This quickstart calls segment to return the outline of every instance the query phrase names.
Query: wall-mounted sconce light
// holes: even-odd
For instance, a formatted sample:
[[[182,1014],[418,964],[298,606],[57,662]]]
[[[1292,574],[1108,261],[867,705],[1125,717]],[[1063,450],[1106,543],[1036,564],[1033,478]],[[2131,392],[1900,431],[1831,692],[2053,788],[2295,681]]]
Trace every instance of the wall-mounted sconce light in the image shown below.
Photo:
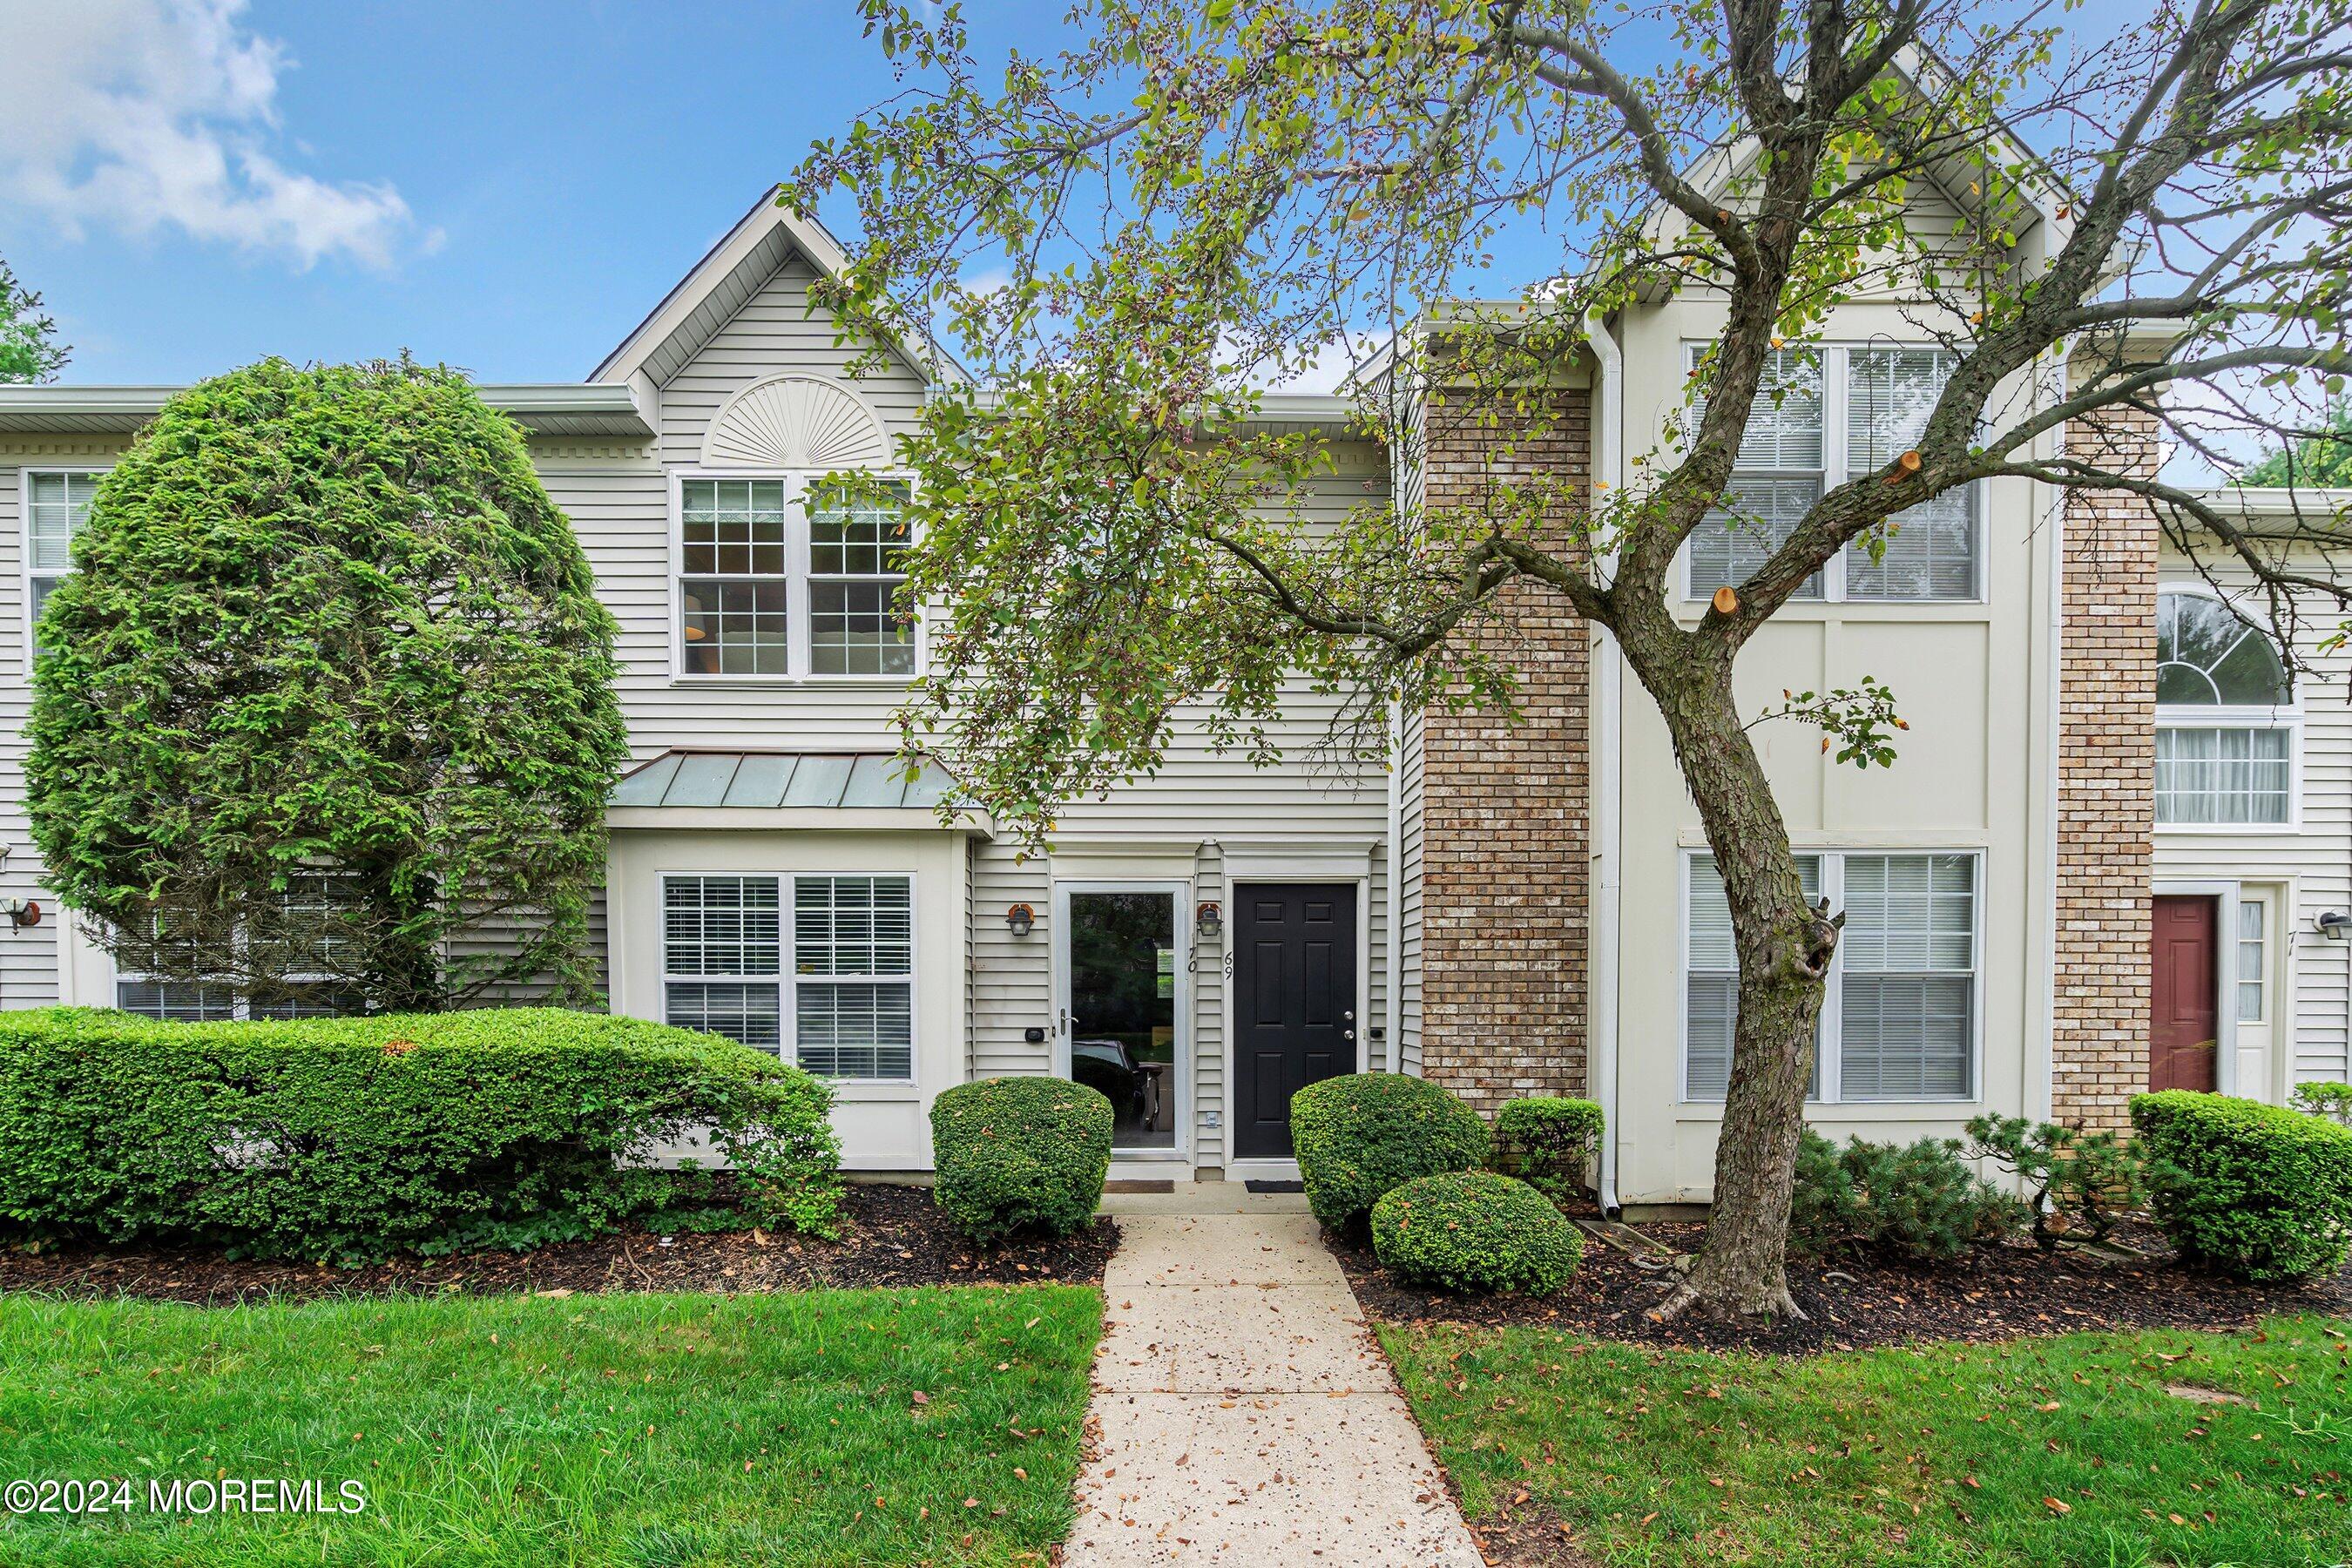
[[[2318,915],[2315,921],[2317,930],[2329,942],[2342,942],[2352,937],[2352,916],[2338,910],[2328,910]]]
[[[37,925],[42,918],[41,907],[37,900],[16,899],[0,899],[0,914],[5,914],[9,921],[11,928],[18,930]]]
[[[1213,941],[1221,936],[1223,928],[1222,908],[1218,902],[1205,901],[1197,904],[1195,923],[1197,935],[1202,939]]]
[[[1034,910],[1029,903],[1022,902],[1010,906],[1005,916],[1007,925],[1012,934],[1016,937],[1026,937],[1034,927]]]

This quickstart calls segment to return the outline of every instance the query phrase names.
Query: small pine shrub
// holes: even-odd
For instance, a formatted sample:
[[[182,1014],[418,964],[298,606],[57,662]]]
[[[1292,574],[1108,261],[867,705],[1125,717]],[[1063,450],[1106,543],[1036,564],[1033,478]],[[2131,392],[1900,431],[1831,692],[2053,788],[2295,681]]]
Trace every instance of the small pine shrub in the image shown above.
[[[2352,1084],[2337,1082],[2307,1082],[2297,1086],[2292,1098],[2294,1107],[2309,1114],[2324,1118],[2344,1126],[2352,1127]]]
[[[1790,1244],[1793,1249],[1822,1256],[1850,1250],[1884,1250],[1918,1261],[1946,1261],[1961,1255],[1976,1239],[2007,1234],[2023,1222],[2020,1205],[1978,1176],[1963,1160],[1958,1141],[1926,1138],[1908,1145],[1873,1143],[1855,1137],[1842,1150],[1808,1130],[1801,1141],[1791,1212]]]
[[[1486,1124],[1476,1113],[1444,1088],[1417,1077],[1387,1072],[1327,1078],[1300,1090],[1292,1099],[1290,1114],[1294,1148],[1310,1207],[1320,1223],[1334,1229],[1352,1227],[1366,1218],[1381,1196],[1406,1182],[1423,1175],[1477,1170],[1485,1162],[1491,1143]]]
[[[1571,1199],[1581,1188],[1586,1170],[1598,1147],[1605,1126],[1602,1110],[1595,1101],[1555,1097],[1531,1097],[1507,1102],[1496,1114],[1493,1128],[1493,1169],[1522,1180],[1557,1204]]]
[[[1108,1099],[1092,1088],[1052,1077],[1006,1077],[978,1080],[942,1091],[930,1111],[935,1167],[935,1201],[959,1228],[982,1243],[1027,1231],[1066,1237],[1088,1224],[1098,1207],[1111,1154],[1114,1110]]]
[[[1975,1118],[1967,1124],[1969,1159],[1989,1159],[2020,1175],[2029,1190],[2033,1238],[2045,1249],[2055,1246],[2058,1233],[2080,1231],[2103,1241],[2124,1216],[2147,1206],[2153,1173],[2146,1147],[2106,1131],[2088,1133],[2055,1123],[2031,1124],[2023,1119],[1991,1114]]]
[[[1486,1172],[1459,1172],[1420,1177],[1399,1185],[1378,1200],[1371,1214],[1373,1248],[1383,1267],[1402,1281],[1468,1293],[1549,1294],[1567,1284],[1581,1259],[1581,1237],[1549,1201],[1525,1182]]]
[[[2130,1108],[2134,1126],[2162,1166],[2154,1194],[2157,1221],[2183,1257],[2255,1282],[2275,1282],[2330,1274],[2342,1268],[2352,1250],[2352,1130],[2285,1108],[2214,1094],[2169,1090],[2134,1097]]]
[[[367,1262],[398,1252],[529,1246],[602,1233],[655,1201],[672,1175],[649,1167],[656,1147],[698,1133],[736,1168],[735,1192],[768,1223],[831,1235],[841,1201],[828,1086],[797,1068],[722,1038],[635,1019],[549,1009],[490,1009],[428,1015],[199,1024],[163,1023],[109,1010],[54,1009],[0,1013],[0,1238],[218,1246],[240,1255]]]

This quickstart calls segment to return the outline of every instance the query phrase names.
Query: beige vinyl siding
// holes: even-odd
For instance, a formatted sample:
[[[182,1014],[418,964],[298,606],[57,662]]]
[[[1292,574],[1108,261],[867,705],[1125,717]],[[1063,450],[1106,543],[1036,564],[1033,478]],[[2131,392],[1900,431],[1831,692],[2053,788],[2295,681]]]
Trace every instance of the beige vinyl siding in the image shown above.
[[[1404,1071],[1417,1075],[1422,1068],[1423,975],[1424,718],[1417,709],[1402,716],[1398,765],[1401,803],[1398,826],[1397,863],[1403,880],[1401,911],[1402,936],[1398,953],[1400,998],[1400,1062]]]
[[[25,805],[25,764],[29,746],[24,732],[31,700],[23,552],[25,521],[22,479],[26,468],[91,469],[110,467],[121,447],[111,440],[35,437],[16,447],[0,442],[0,842],[9,847],[5,864],[0,864],[0,896],[37,900],[43,909],[39,925],[12,930],[0,921],[0,1008],[53,1005],[60,1000],[59,956],[61,934],[68,918],[41,881],[43,866],[33,842]]]
[[[2352,704],[2347,701],[2347,681],[2352,679],[2352,651],[2339,650],[2316,658],[2317,672],[2298,679],[2296,696],[2301,717],[2298,826],[2273,831],[2203,833],[2159,829],[2154,837],[2153,876],[2158,882],[2233,881],[2248,884],[2293,884],[2294,904],[2282,910],[2271,940],[2291,942],[2287,994],[2271,1005],[2272,1049],[2286,1052],[2289,1082],[2352,1079],[2352,943],[2329,942],[2314,929],[2316,916],[2329,910],[2352,910]],[[2197,568],[2168,549],[2159,568],[2166,587],[2199,583]],[[2333,614],[2315,610],[2306,634],[2315,640],[2335,626]],[[2231,563],[2222,582],[2238,587],[2249,580],[2242,569]],[[2240,1092],[2270,1097],[2270,1089],[2240,1084]]]

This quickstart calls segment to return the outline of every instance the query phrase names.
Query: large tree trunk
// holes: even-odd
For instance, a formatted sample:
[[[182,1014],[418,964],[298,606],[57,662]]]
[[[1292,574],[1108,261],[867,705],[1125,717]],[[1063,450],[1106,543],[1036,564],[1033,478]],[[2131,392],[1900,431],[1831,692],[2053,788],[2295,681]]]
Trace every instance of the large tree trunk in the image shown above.
[[[1723,1318],[1771,1314],[1802,1317],[1786,1285],[1784,1264],[1794,1171],[1827,968],[1837,936],[1836,923],[1807,902],[1787,829],[1733,701],[1729,657],[1701,654],[1681,637],[1646,638],[1625,639],[1629,663],[1658,701],[1726,888],[1740,971],[1733,1057],[1716,1163],[1713,1209],[1705,1243],[1664,1313],[1694,1310]]]

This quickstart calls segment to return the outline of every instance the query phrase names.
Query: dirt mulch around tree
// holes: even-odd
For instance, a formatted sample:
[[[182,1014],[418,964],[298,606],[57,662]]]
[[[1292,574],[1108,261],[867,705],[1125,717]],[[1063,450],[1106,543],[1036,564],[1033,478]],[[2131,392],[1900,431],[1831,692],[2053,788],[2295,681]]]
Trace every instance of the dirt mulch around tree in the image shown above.
[[[1650,1316],[1680,1277],[1670,1268],[1652,1268],[1588,1236],[1580,1272],[1567,1289],[1549,1298],[1465,1297],[1402,1286],[1391,1280],[1365,1245],[1333,1244],[1360,1300],[1374,1320],[1555,1327],[1602,1339],[1698,1349],[1746,1349],[1795,1354],[1943,1340],[1976,1342],[2084,1331],[2149,1328],[2234,1329],[2269,1313],[2352,1315],[2352,1269],[2324,1282],[2263,1288],[2237,1284],[2175,1264],[2154,1229],[2134,1225],[2116,1238],[2148,1257],[2114,1263],[2070,1249],[2046,1255],[2029,1244],[1980,1245],[1953,1263],[1930,1267],[1879,1258],[1789,1261],[1790,1289],[1807,1321],[1728,1327],[1686,1316],[1663,1324]],[[1636,1229],[1680,1253],[1695,1251],[1705,1237],[1704,1224],[1644,1224]]]
[[[1118,1238],[1116,1223],[1104,1218],[1067,1239],[1023,1239],[992,1248],[977,1247],[947,1226],[928,1188],[876,1184],[849,1187],[838,1241],[760,1232],[665,1235],[640,1229],[523,1252],[482,1252],[439,1258],[402,1258],[381,1265],[342,1268],[285,1261],[238,1261],[200,1249],[0,1251],[0,1290],[35,1290],[80,1298],[127,1296],[214,1306],[252,1300],[429,1293],[669,1291],[738,1292],[952,1284],[1097,1283]]]

